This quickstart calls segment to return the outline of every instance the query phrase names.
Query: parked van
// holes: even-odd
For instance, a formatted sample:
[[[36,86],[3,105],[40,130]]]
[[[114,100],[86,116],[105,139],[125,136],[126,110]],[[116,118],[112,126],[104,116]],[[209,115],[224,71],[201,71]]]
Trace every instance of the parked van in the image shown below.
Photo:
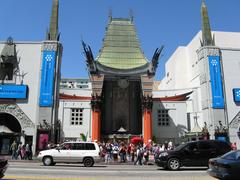
[[[66,142],[57,147],[53,149],[52,149],[40,151],[38,155],[38,159],[42,161],[45,166],[49,166],[54,165],[57,163],[83,163],[85,167],[90,167],[94,165],[94,163],[100,161],[100,149],[97,143],[93,142]]]
[[[194,141],[183,144],[180,145],[173,150],[171,151],[165,151],[161,152],[156,156],[155,157],[155,161],[157,165],[163,167],[164,169],[177,170],[182,166],[208,166],[208,162],[210,158],[218,157],[219,156],[231,151],[231,147],[229,143],[224,141],[214,140],[204,140],[200,141]]]

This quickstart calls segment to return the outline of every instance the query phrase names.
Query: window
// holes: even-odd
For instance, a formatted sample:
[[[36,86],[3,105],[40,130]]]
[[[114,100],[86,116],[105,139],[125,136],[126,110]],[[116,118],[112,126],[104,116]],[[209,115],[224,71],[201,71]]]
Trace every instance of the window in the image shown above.
[[[91,143],[74,143],[73,148],[73,150],[96,150],[95,145]]]
[[[95,150],[95,148],[94,144],[90,143],[86,143],[86,150]]]
[[[213,144],[211,147],[211,144],[207,142],[200,142],[199,145],[199,149],[202,150],[206,150],[213,149],[212,146],[213,148]]]
[[[61,145],[61,149],[64,150],[71,150],[72,148],[72,144],[70,143],[65,143]]]
[[[170,124],[168,112],[170,110],[162,109],[160,110],[158,110],[158,125],[161,126],[169,126]]]
[[[189,151],[197,151],[198,149],[197,143],[193,142],[195,143],[190,143],[187,148]]]
[[[71,119],[71,125],[82,125],[83,123],[83,109],[76,108],[72,108],[71,111],[71,116],[70,121]]]
[[[76,150],[85,150],[85,144],[83,143],[74,143],[73,149]]]

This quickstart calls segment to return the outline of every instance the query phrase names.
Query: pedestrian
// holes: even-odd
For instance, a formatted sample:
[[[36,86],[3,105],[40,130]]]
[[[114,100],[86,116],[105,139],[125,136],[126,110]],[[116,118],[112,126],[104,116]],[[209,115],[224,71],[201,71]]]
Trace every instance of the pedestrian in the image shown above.
[[[135,166],[138,162],[139,165],[142,165],[143,151],[142,147],[140,146],[142,145],[138,145],[137,150],[137,154],[136,152],[137,157],[136,162],[135,160],[134,164]]]
[[[173,150],[173,142],[170,140],[168,143],[168,150]]]
[[[120,159],[121,162],[125,162],[126,160],[126,148],[124,143],[121,143],[121,146],[119,151]]]
[[[17,153],[17,144],[15,140],[14,140],[10,147],[10,149],[12,152],[12,159],[16,159]]]
[[[21,150],[21,159],[26,159],[26,145],[24,145],[26,144],[22,145],[20,152]]]
[[[232,143],[231,142],[231,146],[232,150],[237,150],[237,146],[236,142]]]
[[[136,146],[133,144],[131,144],[131,161],[134,162],[135,155],[136,151]]]
[[[146,147],[145,146],[143,155],[144,159],[144,164],[147,165],[149,160],[149,149]]]
[[[106,145],[106,149],[105,162],[107,163],[111,162],[112,158],[111,159],[112,147],[110,143],[107,143]]]
[[[27,142],[26,146],[25,150],[26,148],[26,159],[30,160],[31,158],[31,153],[30,146]]]
[[[18,145],[17,151],[16,154],[16,159],[18,159],[19,155],[22,160],[21,148],[22,150],[22,144],[21,141]]]

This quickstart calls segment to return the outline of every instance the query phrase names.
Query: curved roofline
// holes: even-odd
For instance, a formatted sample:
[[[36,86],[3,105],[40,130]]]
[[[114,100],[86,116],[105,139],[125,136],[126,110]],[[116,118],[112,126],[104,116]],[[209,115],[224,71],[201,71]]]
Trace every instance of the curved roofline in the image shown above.
[[[125,69],[119,69],[106,66],[102,64],[97,61],[96,62],[96,63],[98,71],[102,72],[106,74],[123,75],[131,75],[144,74],[148,73],[149,69],[150,62],[149,64],[149,62],[144,65],[140,66],[140,67]]]

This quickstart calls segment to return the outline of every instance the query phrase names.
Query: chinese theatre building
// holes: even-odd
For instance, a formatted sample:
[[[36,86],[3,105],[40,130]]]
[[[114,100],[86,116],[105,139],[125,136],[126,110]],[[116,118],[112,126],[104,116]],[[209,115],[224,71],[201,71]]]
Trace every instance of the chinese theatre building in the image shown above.
[[[163,48],[156,49],[151,61],[147,60],[142,51],[136,34],[136,30],[133,22],[133,18],[114,18],[110,17],[108,25],[106,29],[103,45],[98,56],[94,59],[91,48],[83,42],[83,46],[86,58],[87,65],[90,76],[90,80],[92,84],[92,93],[91,106],[92,110],[91,139],[97,141],[115,138],[121,139],[125,139],[135,135],[142,136],[145,143],[150,139],[152,139],[152,111],[153,101],[152,96],[153,80],[157,67],[159,57]]]

